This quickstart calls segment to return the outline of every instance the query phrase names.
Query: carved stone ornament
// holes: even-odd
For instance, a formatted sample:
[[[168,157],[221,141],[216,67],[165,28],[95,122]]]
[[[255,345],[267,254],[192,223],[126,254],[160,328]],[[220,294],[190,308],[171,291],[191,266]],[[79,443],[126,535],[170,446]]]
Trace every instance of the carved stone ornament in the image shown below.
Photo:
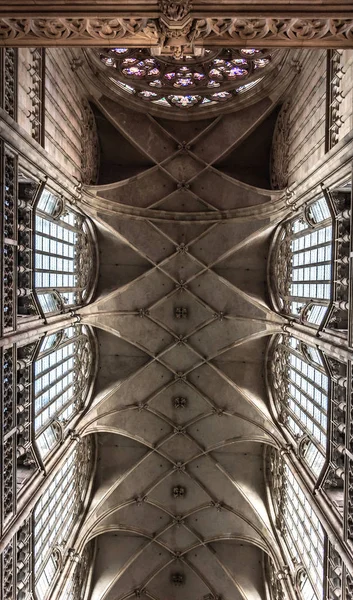
[[[66,46],[72,45],[89,46],[110,42],[115,45],[118,40],[124,43],[138,34],[140,47],[149,46],[154,42],[156,46],[162,44],[165,37],[159,18],[140,18],[136,16],[129,18],[106,18],[68,17],[26,18],[22,17],[0,18],[0,40],[13,46],[24,45],[32,46],[57,45],[60,41]],[[353,38],[353,18],[341,18],[242,18],[235,17],[231,18],[205,18],[192,20],[192,36],[194,40],[207,40],[208,45],[218,38],[223,38],[227,46],[243,45],[244,41],[251,39],[253,44],[261,40],[262,46],[273,45],[275,41],[288,42],[288,46],[316,46],[335,45],[340,48],[351,47]],[[169,5],[176,5],[173,9],[169,8],[177,17],[185,11],[177,2],[165,2]]]
[[[159,5],[160,9],[165,16],[172,21],[180,21],[186,17],[189,13],[191,9],[191,2],[188,0],[160,0]]]
[[[173,403],[174,401],[174,407],[178,409],[185,408],[187,404],[187,399],[182,397],[175,397]]]
[[[290,103],[286,102],[282,107],[278,115],[273,137],[271,163],[271,183],[273,189],[285,189],[288,183],[289,167],[289,125]]]
[[[185,579],[183,574],[181,573],[173,573],[171,577],[171,580],[174,586],[178,587],[184,584]]]
[[[179,498],[184,497],[185,493],[185,488],[181,486],[174,486],[172,490],[172,494],[174,498]]]

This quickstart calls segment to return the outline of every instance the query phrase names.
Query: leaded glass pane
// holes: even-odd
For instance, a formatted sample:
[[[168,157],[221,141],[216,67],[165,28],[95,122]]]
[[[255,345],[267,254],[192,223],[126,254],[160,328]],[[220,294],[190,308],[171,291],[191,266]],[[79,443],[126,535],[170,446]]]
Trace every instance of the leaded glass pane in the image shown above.
[[[68,208],[64,208],[63,202],[47,190],[44,190],[37,205],[35,221],[35,286],[40,303],[44,312],[56,312],[66,306],[72,306],[82,304],[87,296],[92,276],[93,263],[90,236],[86,219],[78,213]],[[51,291],[55,291],[54,295]]]
[[[90,339],[87,329],[83,326],[77,325],[60,332],[61,337],[58,343],[58,334],[45,338],[42,344],[40,353],[33,366],[34,388],[35,433],[38,446],[43,458],[57,442],[57,430],[55,423],[60,422],[64,427],[83,406],[92,365],[92,351]]]
[[[329,378],[324,368],[321,356],[316,348],[301,344],[295,338],[281,336],[274,347],[271,365],[273,380],[274,395],[282,421],[297,440],[305,438],[310,442],[302,456],[317,478],[325,461],[327,442],[328,412],[330,383]]]
[[[332,294],[332,258],[333,236],[332,220],[330,210],[325,198],[320,198],[309,206],[307,212],[285,224],[279,239],[273,266],[274,270],[274,283],[279,302],[280,310],[286,313],[305,318],[308,323],[318,326],[324,321]]]

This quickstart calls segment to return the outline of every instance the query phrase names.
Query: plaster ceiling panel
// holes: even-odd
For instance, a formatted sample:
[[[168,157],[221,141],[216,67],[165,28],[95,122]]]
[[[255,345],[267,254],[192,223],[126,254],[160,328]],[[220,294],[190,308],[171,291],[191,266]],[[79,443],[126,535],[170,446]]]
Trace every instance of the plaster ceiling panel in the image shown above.
[[[97,434],[97,445],[98,449],[97,466],[94,482],[94,486],[95,492],[92,504],[89,512],[95,509],[96,505],[100,502],[104,495],[108,493],[112,486],[116,484],[131,469],[149,452],[148,448],[136,441],[126,437],[106,432]]]
[[[216,462],[211,456],[207,455],[197,459],[188,465],[188,473],[197,480],[202,482],[203,486],[208,490],[210,494],[216,501],[229,506],[235,507],[243,514],[255,522],[259,520],[252,505],[236,484],[225,471],[217,467]],[[209,531],[210,523],[208,526],[206,521],[206,532]],[[253,476],[259,476],[255,472]]]
[[[158,203],[158,209],[166,211],[177,212],[204,212],[215,211],[215,209],[204,202],[189,190],[176,189],[167,197],[163,201]]]
[[[166,589],[168,591],[168,600],[194,600],[202,597],[210,592],[210,590],[201,578],[197,575],[184,563],[177,561],[169,565],[155,577],[152,581],[148,583],[148,591],[156,598],[165,600]],[[180,574],[183,577],[181,586],[173,584],[173,577]]]
[[[113,433],[115,429],[120,435],[126,435],[150,446],[158,443],[166,436],[170,434],[173,430],[170,425],[159,417],[147,410],[139,410],[134,408],[132,409],[123,410],[118,413],[101,417],[96,425],[99,427],[110,427]]]
[[[164,164],[164,168],[174,177],[179,181],[187,181],[192,178],[197,174],[203,171],[204,167],[202,163],[196,160],[188,154],[187,157],[183,154],[178,154],[172,158]]]
[[[193,223],[173,223],[165,222],[167,223],[159,222],[158,227],[163,233],[174,241],[178,245],[183,244],[187,244],[196,238],[203,235],[204,233],[213,228],[213,225]],[[183,206],[182,211],[186,210]]]
[[[151,263],[148,261],[132,248],[119,236],[114,234],[99,223],[96,222],[96,227],[98,240],[99,256],[99,274],[95,296],[98,297],[104,294],[111,290],[116,289],[124,285],[151,269]]]
[[[243,392],[242,388],[233,387],[227,379],[223,378],[222,373],[215,371],[210,365],[203,365],[189,375],[188,380],[206,397],[210,398],[216,406],[228,412],[236,414],[239,418],[242,416],[262,425],[265,419],[268,415],[268,411],[262,414],[261,410],[262,404],[257,405],[255,402],[249,402],[247,395]]]
[[[163,263],[162,269],[166,272],[173,278],[177,281],[181,280],[186,281],[200,272],[204,268],[199,263],[186,253],[175,253],[167,262]]]
[[[126,314],[120,316],[117,314],[103,314],[90,315],[90,322],[96,326],[109,330],[126,341],[138,347],[144,351],[153,355],[158,353],[174,341],[174,338],[157,324],[151,320],[146,318],[141,318],[137,315]]]
[[[212,543],[212,546],[200,547],[188,553],[187,558],[188,562],[196,569],[200,572],[204,572],[206,576],[211,584],[214,591],[214,596],[227,600],[244,600],[240,592],[237,588],[233,579],[224,568],[222,563],[219,560],[217,554],[214,550],[214,546]]]
[[[204,542],[213,544],[215,540],[219,539],[246,538],[255,542],[264,542],[260,531],[253,527],[252,523],[247,519],[247,515],[241,513],[237,507],[231,508],[224,505],[216,506],[206,507],[194,514],[188,517],[186,523],[193,531],[197,531],[199,536]]]
[[[236,579],[244,593],[244,597],[254,600],[261,600],[267,597],[265,590],[263,573],[262,569],[263,559],[263,552],[258,548],[252,545],[229,542],[216,542],[213,546],[216,551],[217,555],[231,575]]]
[[[212,118],[210,119],[187,121],[174,120],[158,118],[154,119],[171,135],[177,140],[181,143],[185,142],[189,142],[195,138],[214,122],[216,124],[216,120]]]
[[[147,502],[137,502],[121,508],[112,515],[108,517],[113,519],[118,523],[121,528],[124,528],[152,537],[160,531],[164,530],[170,522],[170,516],[160,509]]]
[[[161,161],[168,157],[170,153],[176,150],[176,144],[162,129],[156,122],[147,115],[130,109],[126,103],[122,104],[114,101],[106,96],[102,96],[97,104],[104,111],[106,115],[119,131],[120,131],[141,151],[156,161]]]
[[[264,226],[264,221],[255,219],[233,223],[221,222],[214,225],[196,242],[191,244],[189,252],[208,265],[212,265],[216,261],[217,261],[227,252],[235,251],[238,245],[244,243],[247,238],[260,230]],[[243,270],[247,263],[237,264],[237,268]],[[260,261],[261,254],[256,257]]]
[[[164,354],[161,360],[165,364],[170,367],[174,371],[183,373],[187,371],[202,361],[198,355],[189,348],[187,344],[178,344]]]
[[[208,322],[213,316],[211,309],[205,308],[204,305],[191,295],[185,291],[180,292],[176,291],[175,293],[161,302],[155,307],[150,310],[150,315],[158,321],[165,325],[178,336],[186,336],[195,329]],[[177,309],[186,309],[187,312],[181,318],[177,318]]]
[[[212,361],[213,364],[224,373],[238,385],[259,397],[266,398],[266,380],[264,366],[265,354],[268,343],[268,336],[264,338],[253,340],[244,344],[225,353],[218,359]],[[255,369],[257,373],[257,377],[253,377]]]
[[[172,550],[175,552],[182,552],[186,550],[192,546],[198,543],[197,537],[182,524],[178,523],[175,524],[164,533],[160,536],[159,540],[168,546]]]
[[[218,312],[222,312],[226,315],[231,315],[242,316],[246,318],[264,318],[266,313],[266,309],[258,304],[252,302],[250,297],[246,295],[241,295],[237,289],[231,284],[221,278],[211,271],[209,271],[196,277],[189,285],[189,289],[199,297],[209,304],[212,309]]]
[[[187,436],[185,436],[182,434],[175,434],[172,438],[163,443],[160,447],[160,449],[163,453],[163,454],[168,456],[174,461],[183,463],[191,460],[194,456],[199,454],[201,449],[198,444]]]
[[[168,389],[164,390],[150,402],[151,408],[159,411],[165,415],[175,423],[181,425],[211,410],[209,403],[199,394],[194,389],[183,382],[175,381]]]
[[[202,446],[207,450],[222,443],[233,441],[240,445],[243,438],[246,440],[255,437],[264,435],[263,430],[244,420],[223,414],[219,415],[215,414],[197,422],[187,428],[188,433]],[[227,445],[227,452],[234,453],[234,445]]]
[[[206,129],[205,132],[196,144],[194,150],[207,162],[213,162],[230,150],[253,130],[255,122],[262,119],[267,113],[272,104],[270,98],[265,98],[237,112],[231,113],[223,116],[217,123],[217,127]]]
[[[114,579],[117,573],[121,570],[132,555],[137,552],[144,545],[145,541],[139,537],[131,535],[110,532],[97,537],[97,549],[93,577],[94,585],[92,591],[90,600],[102,600],[109,585]],[[114,560],[107,560],[107,556],[114,556]]]
[[[119,218],[115,223],[115,227],[117,231],[136,251],[140,252],[143,257],[157,263],[175,252],[175,246],[160,232],[148,221]]]
[[[268,521],[266,514],[263,510],[264,500],[266,497],[266,488],[264,474],[263,444],[257,443],[247,443],[243,449],[241,444],[228,447],[212,453],[215,460],[226,469],[227,473],[246,491],[249,497],[258,508],[259,513],[261,513],[264,520]],[[261,498],[261,507],[259,500]]]
[[[262,193],[261,189],[252,187],[241,183],[234,179],[229,178],[213,169],[207,171],[204,171],[193,180],[191,187],[192,191],[209,204],[219,210],[227,210],[237,208],[243,208],[261,205],[271,200],[270,192]]]
[[[138,408],[140,403],[144,403],[148,399],[159,393],[171,380],[172,376],[166,367],[164,367],[158,363],[153,362],[144,368],[135,376],[133,376],[124,381],[117,387],[116,391],[113,390],[97,408],[97,417],[108,412],[111,413],[126,407],[134,407]]]
[[[121,479],[117,481],[115,486],[111,488],[111,491],[100,508],[100,515],[111,509],[127,502],[135,501],[139,497],[143,498],[148,494],[149,490],[159,483],[159,481],[164,479],[171,472],[173,465],[167,459],[155,452],[152,452],[143,459],[123,475]]]
[[[101,198],[124,205],[145,208],[160,200],[175,189],[175,183],[170,176],[162,171],[157,167],[152,167],[141,174],[114,184],[108,184],[104,186],[97,186],[93,188],[99,198]]]
[[[156,485],[148,496],[148,498],[151,502],[155,502],[163,507],[174,515],[185,515],[210,502],[210,497],[206,491],[192,478],[188,476],[187,472],[173,470],[168,477]],[[174,494],[178,494],[175,498]]]
[[[211,323],[206,327],[190,336],[189,337],[189,343],[202,354],[207,356],[210,359],[226,350],[233,344],[241,344],[250,337],[254,336],[261,337],[264,333],[265,323],[248,320],[243,321],[234,319],[229,319],[225,318],[222,321],[218,320]]]
[[[124,571],[117,574],[116,582],[110,593],[102,600],[121,600],[127,596],[136,597],[135,591],[145,587],[145,582],[148,582],[153,573],[162,568],[170,559],[170,555],[166,549],[156,543],[152,543],[147,546],[143,552],[137,555],[127,564]],[[119,553],[120,544],[115,550]],[[150,587],[146,586],[148,592]]]

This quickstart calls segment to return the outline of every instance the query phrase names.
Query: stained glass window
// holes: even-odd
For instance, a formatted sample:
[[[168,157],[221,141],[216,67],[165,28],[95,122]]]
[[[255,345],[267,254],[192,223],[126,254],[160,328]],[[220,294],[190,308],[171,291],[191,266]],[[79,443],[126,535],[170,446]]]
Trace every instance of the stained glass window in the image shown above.
[[[61,437],[61,431],[83,407],[85,400],[92,370],[92,356],[93,352],[90,332],[85,326],[75,325],[43,339],[39,355],[33,366],[34,370],[33,378],[34,384],[34,422],[36,441],[42,457],[46,456]]]
[[[144,101],[172,108],[188,109],[213,105],[229,101],[250,89],[260,82],[271,65],[276,52],[263,49],[241,49],[203,50],[201,57],[189,54],[179,57],[165,55],[153,56],[149,49],[101,48],[95,53],[98,60],[106,67],[109,79],[124,91]]]
[[[330,388],[330,380],[326,372],[321,354],[314,348],[303,344],[292,337],[279,336],[275,344],[271,361],[273,391],[281,421],[301,444],[300,449],[303,458],[315,476],[318,477],[324,465],[327,447],[328,411]]]
[[[61,199],[54,195],[49,190],[44,190],[37,204],[35,222],[35,288],[42,309],[44,313],[61,311],[66,307],[81,305],[86,299],[91,290],[93,270],[93,254],[90,231],[86,217],[71,209],[66,207]]]
[[[273,270],[275,275],[274,284],[280,310],[286,314],[290,314],[316,326],[320,325],[325,317],[332,295],[332,257],[333,235],[331,214],[325,198],[321,198],[314,202],[298,217],[286,223],[282,228],[274,259]]]
[[[90,478],[92,459],[92,453],[91,442],[89,438],[84,438],[75,449],[68,455],[64,464],[57,473],[35,507],[33,518],[34,530],[33,537],[35,588],[37,598],[43,600],[49,597],[48,593],[52,588],[60,567],[61,554],[58,547],[64,551],[74,527],[78,520],[86,494]]]

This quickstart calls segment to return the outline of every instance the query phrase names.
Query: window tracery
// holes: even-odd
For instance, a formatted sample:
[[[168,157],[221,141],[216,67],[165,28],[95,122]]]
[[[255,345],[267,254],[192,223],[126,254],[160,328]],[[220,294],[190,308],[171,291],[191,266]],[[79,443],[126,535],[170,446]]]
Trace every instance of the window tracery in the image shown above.
[[[304,493],[291,469],[275,449],[271,449],[269,456],[269,471],[271,484],[273,505],[276,517],[276,525],[280,532],[291,562],[291,568],[298,594],[305,600],[321,600],[323,596],[324,584],[325,533],[308,499]]]
[[[326,199],[321,197],[304,209],[300,215],[286,222],[281,228],[275,252],[273,267],[275,294],[281,312],[292,315],[302,321],[318,326],[322,323],[326,315],[332,296],[332,270],[333,234],[331,210]]]
[[[65,586],[61,594],[61,600],[81,600],[84,596],[85,590],[89,583],[90,566],[91,568],[94,552],[94,541],[90,541],[85,547],[82,553],[79,557],[73,572],[69,577]]]
[[[317,478],[320,474],[325,462],[327,451],[327,435],[329,412],[329,402],[331,381],[326,369],[321,353],[315,348],[304,344],[292,337],[282,335],[277,337],[273,348],[270,362],[272,374],[271,380],[274,400],[277,406],[280,421],[290,432],[297,441],[299,454]]]
[[[73,418],[77,414],[84,408],[86,397],[92,374],[94,357],[91,334],[85,326],[76,325],[44,338],[42,342],[38,356],[34,364],[33,382],[34,406],[34,425],[36,441],[41,455],[44,458],[62,437],[64,430]]]
[[[75,526],[82,512],[83,504],[86,496],[92,468],[93,450],[91,438],[84,438],[72,452],[68,455],[64,464],[58,472],[47,489],[41,497],[34,510],[33,519],[33,541],[35,590],[39,598],[43,599],[47,597],[48,591],[52,588],[61,565],[60,563],[65,560],[68,548],[68,542]]]
[[[36,207],[35,226],[35,278],[34,282],[40,304],[44,313],[62,311],[67,307],[80,305],[84,303],[91,291],[94,265],[93,250],[88,220],[78,212],[67,207],[62,199],[51,193],[48,189],[43,189]]]
[[[154,56],[149,49],[103,48],[96,52],[99,59],[106,67],[112,81],[123,91],[149,103],[171,108],[189,109],[193,107],[205,107],[229,101],[258,84],[263,78],[271,64],[275,51],[247,48],[239,49],[205,50],[202,56],[187,55],[177,58],[170,56]]]

